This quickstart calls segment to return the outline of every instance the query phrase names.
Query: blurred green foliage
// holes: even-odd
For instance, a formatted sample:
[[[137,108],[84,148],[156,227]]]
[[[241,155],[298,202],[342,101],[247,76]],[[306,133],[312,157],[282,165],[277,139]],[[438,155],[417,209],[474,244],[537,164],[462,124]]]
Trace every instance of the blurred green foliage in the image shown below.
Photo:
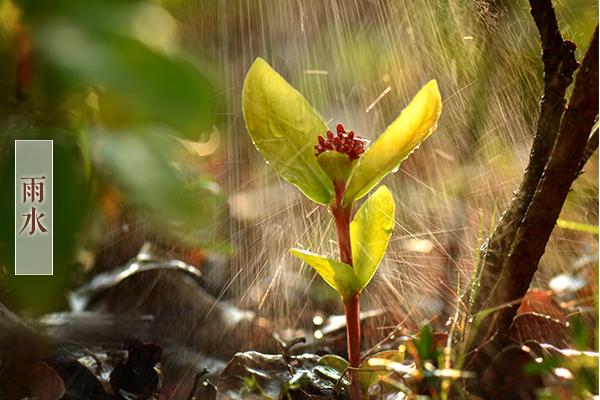
[[[0,264],[3,268],[1,281],[3,289],[1,300],[36,314],[64,305],[67,290],[72,284],[78,247],[92,230],[100,196],[107,187],[117,189],[130,204],[143,211],[150,221],[157,222],[166,236],[170,233],[194,245],[211,245],[214,241],[214,221],[222,203],[219,186],[199,172],[200,161],[184,148],[180,139],[195,140],[205,138],[215,123],[217,104],[213,82],[217,78],[199,61],[186,58],[177,43],[177,22],[167,11],[156,4],[142,1],[96,0],[92,1],[62,0],[50,2],[34,1],[0,0],[0,205],[0,221],[12,221],[14,192],[14,139],[54,139],[54,277],[14,277],[14,236],[12,224],[3,224],[0,234]]]

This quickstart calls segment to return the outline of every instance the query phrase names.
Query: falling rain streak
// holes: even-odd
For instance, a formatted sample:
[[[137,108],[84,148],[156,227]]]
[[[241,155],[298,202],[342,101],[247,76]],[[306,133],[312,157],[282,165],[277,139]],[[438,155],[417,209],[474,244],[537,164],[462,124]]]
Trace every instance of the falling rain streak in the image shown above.
[[[221,144],[226,147],[226,189],[232,196],[233,215],[227,227],[236,252],[219,279],[228,280],[227,297],[240,307],[254,309],[260,304],[260,314],[292,328],[301,318],[312,318],[313,312],[342,313],[333,293],[316,278],[314,272],[287,254],[288,249],[299,244],[321,254],[337,255],[334,227],[324,209],[317,209],[264,163],[247,138],[240,107],[241,84],[246,71],[257,56],[263,57],[310,101],[326,121],[344,121],[344,126],[373,141],[392,120],[421,86],[433,77],[439,82],[445,107],[436,134],[420,147],[386,183],[397,199],[396,226],[385,260],[365,299],[364,310],[390,307],[412,327],[439,315],[450,315],[469,281],[481,236],[487,234],[518,183],[527,159],[535,123],[541,80],[538,42],[526,7],[520,5],[508,10],[495,7],[493,2],[435,1],[416,0],[408,1],[239,1],[180,6],[174,13],[185,22],[182,34],[190,48],[216,61],[222,71],[227,91],[221,95],[227,106],[227,133]],[[596,251],[595,236],[556,229],[537,278],[544,282],[572,265],[574,256]],[[565,206],[563,218],[597,224],[596,195],[587,189],[597,180],[596,157],[584,176],[575,183],[573,201]],[[594,1],[566,12],[560,2],[555,5],[566,29],[594,25]],[[573,39],[584,49],[592,32]]]

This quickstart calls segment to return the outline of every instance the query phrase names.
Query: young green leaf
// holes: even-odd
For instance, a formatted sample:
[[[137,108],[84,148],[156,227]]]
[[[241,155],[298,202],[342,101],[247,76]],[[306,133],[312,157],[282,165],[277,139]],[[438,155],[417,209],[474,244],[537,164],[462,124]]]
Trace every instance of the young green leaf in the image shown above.
[[[348,155],[333,151],[328,151],[318,155],[317,161],[325,173],[331,178],[333,182],[347,182],[348,179],[357,163],[357,160],[350,160]]]
[[[331,367],[340,373],[344,373],[349,366],[349,364],[347,360],[339,356],[332,354],[327,354],[323,356],[318,361],[319,365],[323,365]]]
[[[372,359],[382,359],[400,363],[405,360],[403,353],[397,350],[388,350],[379,352],[366,359],[361,363],[360,370],[358,374],[362,392],[367,394],[369,389],[372,385],[376,384],[386,377],[392,375],[393,372],[384,369],[380,366],[372,366],[369,361]],[[411,367],[407,366],[407,370]]]
[[[249,70],[244,83],[242,97],[242,107],[247,128],[254,144],[263,157],[277,172],[282,177],[294,185],[313,201],[328,205],[333,197],[333,183],[319,165],[314,153],[314,146],[317,142],[318,135],[325,133],[327,129],[325,123],[308,103],[303,96],[288,83],[262,59],[258,58]]]
[[[409,156],[413,150],[429,136],[436,128],[438,118],[441,112],[441,98],[436,81],[432,80],[423,87],[415,96],[409,105],[403,110],[399,116],[381,135],[369,148],[363,156],[350,180],[344,199],[345,204],[364,196],[387,175],[399,166],[401,162]]]
[[[341,380],[341,385],[346,386],[350,386],[350,381],[346,378],[350,377],[346,370],[350,366],[347,360],[339,356],[332,354],[326,354],[319,359],[318,365],[314,367],[314,371],[326,379],[336,383]]]
[[[414,342],[418,355],[422,362],[429,360],[436,360],[438,351],[435,347],[434,338],[433,333],[430,326],[426,324],[422,327],[419,338],[414,340]]]
[[[381,186],[359,209],[350,225],[350,232],[353,263],[359,286],[360,291],[371,281],[385,253],[394,225],[395,204],[391,193],[386,186]]]
[[[357,280],[353,268],[347,264],[337,261],[300,249],[290,249],[290,253],[305,262],[318,272],[321,277],[341,295],[344,300],[348,299],[357,292]]]

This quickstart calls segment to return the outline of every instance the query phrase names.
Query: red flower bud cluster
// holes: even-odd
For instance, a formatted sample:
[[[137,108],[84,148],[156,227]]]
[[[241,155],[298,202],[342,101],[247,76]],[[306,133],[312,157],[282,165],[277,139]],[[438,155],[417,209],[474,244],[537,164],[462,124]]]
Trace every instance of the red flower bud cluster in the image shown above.
[[[355,160],[359,158],[361,154],[365,152],[364,146],[366,142],[359,136],[355,136],[354,131],[346,132],[342,124],[337,124],[336,129],[337,133],[335,135],[329,129],[326,134],[326,138],[321,135],[318,136],[318,144],[314,146],[316,151],[315,155],[317,156],[326,151],[336,151],[349,156],[350,160]]]

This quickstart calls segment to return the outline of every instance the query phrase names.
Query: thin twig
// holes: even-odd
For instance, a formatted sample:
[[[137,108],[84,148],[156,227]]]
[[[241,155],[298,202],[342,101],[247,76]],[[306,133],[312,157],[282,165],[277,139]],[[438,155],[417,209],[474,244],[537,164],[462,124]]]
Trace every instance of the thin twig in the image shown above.
[[[195,375],[193,384],[189,394],[187,400],[194,400],[195,398],[196,393],[198,389],[198,385],[199,385],[202,378],[209,373],[208,369],[204,368],[204,369]]]
[[[599,136],[598,138],[599,132],[597,122],[595,128],[589,138],[582,157],[579,166],[578,171],[581,172],[586,164],[593,154],[597,149],[599,144]]]
[[[301,343],[303,344],[306,343],[306,339],[303,337],[294,338],[288,342],[286,342],[282,339],[280,337],[277,333],[273,333],[273,337],[276,343],[276,346],[282,357],[283,361],[286,366],[291,377],[293,377],[295,372],[293,366],[289,360],[289,353],[294,346]]]

